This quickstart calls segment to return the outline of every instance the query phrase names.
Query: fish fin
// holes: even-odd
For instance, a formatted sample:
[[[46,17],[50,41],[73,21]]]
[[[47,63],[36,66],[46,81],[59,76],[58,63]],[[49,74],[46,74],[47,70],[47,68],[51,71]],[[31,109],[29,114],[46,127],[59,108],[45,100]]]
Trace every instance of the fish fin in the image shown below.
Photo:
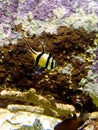
[[[42,41],[39,39],[40,44],[42,47],[42,53],[46,52],[45,51]]]
[[[29,42],[29,41],[26,40],[24,35],[22,35],[23,40],[24,38],[25,43],[28,47],[30,51],[31,52],[35,54],[36,54],[36,53],[35,49],[34,51]]]
[[[39,74],[46,68],[40,67],[39,66],[38,70],[35,71],[35,74]]]

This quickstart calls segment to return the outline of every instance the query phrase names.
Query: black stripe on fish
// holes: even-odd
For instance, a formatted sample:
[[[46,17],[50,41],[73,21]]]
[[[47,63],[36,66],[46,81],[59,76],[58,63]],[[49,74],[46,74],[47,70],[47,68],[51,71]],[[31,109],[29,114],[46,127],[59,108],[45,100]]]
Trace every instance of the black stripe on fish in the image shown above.
[[[55,68],[54,67],[54,63],[55,65],[53,58],[51,64],[51,69]]]
[[[50,53],[47,60],[45,67],[46,68],[47,68],[51,57],[51,53]]]
[[[34,67],[35,68],[38,64],[41,57],[44,53],[43,51],[42,53],[41,53],[37,56],[36,61]]]

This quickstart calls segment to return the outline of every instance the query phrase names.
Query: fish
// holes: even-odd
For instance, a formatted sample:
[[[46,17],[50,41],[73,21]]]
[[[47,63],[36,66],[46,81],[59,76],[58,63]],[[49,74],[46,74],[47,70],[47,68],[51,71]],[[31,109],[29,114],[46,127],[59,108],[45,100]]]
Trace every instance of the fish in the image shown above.
[[[70,119],[66,119],[59,123],[54,127],[54,130],[84,130],[82,129],[81,129],[80,125],[81,127],[81,123],[82,125],[85,121],[86,120],[87,120],[89,115],[87,114],[89,113],[80,113],[79,117],[77,117],[75,113],[73,116],[74,117]]]
[[[49,54],[44,52],[46,51],[45,50],[42,43],[40,42],[42,41],[39,41],[42,47],[42,52],[38,52],[33,49],[30,44],[29,41],[26,40],[24,35],[22,35],[22,36],[24,40],[26,45],[28,46],[29,50],[31,53],[35,61],[34,69],[38,64],[41,68],[49,70],[51,70],[55,68],[56,66],[56,62],[53,58],[50,52]]]
[[[89,113],[88,112],[84,112],[84,106],[81,106],[81,108],[80,113],[76,113],[72,115],[74,116],[72,118],[68,118],[63,120],[54,127],[54,130],[83,130],[84,127],[88,125],[84,123],[86,122],[85,121],[89,119]]]

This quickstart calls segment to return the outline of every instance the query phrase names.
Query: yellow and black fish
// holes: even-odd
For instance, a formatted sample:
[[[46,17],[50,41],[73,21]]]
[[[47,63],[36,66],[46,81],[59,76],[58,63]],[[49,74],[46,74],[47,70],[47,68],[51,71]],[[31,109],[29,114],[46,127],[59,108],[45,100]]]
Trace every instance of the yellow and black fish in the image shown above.
[[[26,37],[22,36],[25,41],[25,43],[28,47],[35,61],[35,63],[34,67],[36,67],[38,65],[43,68],[45,68],[49,70],[54,69],[56,67],[56,63],[51,54],[49,53],[50,54],[45,53],[44,48],[41,42],[40,43],[42,47],[42,52],[38,52],[33,49],[30,44],[25,38]]]

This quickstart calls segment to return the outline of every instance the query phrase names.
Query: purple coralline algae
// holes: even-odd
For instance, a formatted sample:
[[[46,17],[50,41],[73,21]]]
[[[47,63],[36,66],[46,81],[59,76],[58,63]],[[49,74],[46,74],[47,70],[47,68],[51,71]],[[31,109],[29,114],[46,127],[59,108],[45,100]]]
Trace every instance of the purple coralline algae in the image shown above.
[[[67,17],[68,17],[73,14],[75,13],[79,13],[80,9],[83,9],[84,10],[86,14],[96,13],[98,16],[98,2],[89,0],[80,0],[82,1],[78,0],[40,0],[42,1],[36,0],[24,0],[18,1],[20,0],[13,0],[9,1],[5,0],[7,1],[1,1],[0,4],[1,7],[0,8],[1,11],[0,12],[1,17],[0,18],[0,22],[9,21],[13,19],[15,17],[21,15],[26,15],[30,12],[31,12],[34,18],[34,19],[41,20],[45,20],[50,18],[53,17],[54,13],[53,15],[53,9],[57,8],[58,7],[63,7],[67,10],[68,14],[67,12]],[[66,15],[65,16],[66,18]]]

